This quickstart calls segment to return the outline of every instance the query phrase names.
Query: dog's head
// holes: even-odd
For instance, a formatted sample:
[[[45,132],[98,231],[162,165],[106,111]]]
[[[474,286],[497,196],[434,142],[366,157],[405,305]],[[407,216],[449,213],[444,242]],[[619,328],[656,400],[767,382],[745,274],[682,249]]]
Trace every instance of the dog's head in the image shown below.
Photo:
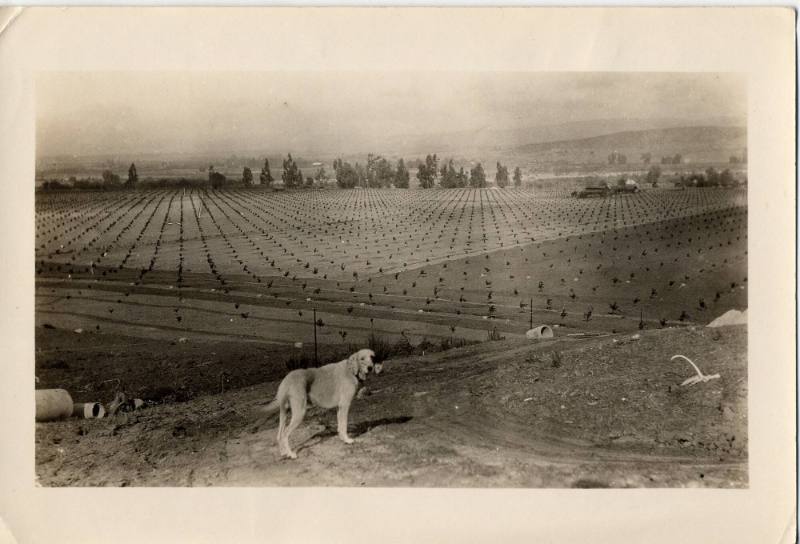
[[[370,372],[380,373],[382,365],[373,363],[373,358],[375,357],[375,353],[369,349],[362,349],[348,357],[348,367],[359,380],[365,380],[367,376]]]

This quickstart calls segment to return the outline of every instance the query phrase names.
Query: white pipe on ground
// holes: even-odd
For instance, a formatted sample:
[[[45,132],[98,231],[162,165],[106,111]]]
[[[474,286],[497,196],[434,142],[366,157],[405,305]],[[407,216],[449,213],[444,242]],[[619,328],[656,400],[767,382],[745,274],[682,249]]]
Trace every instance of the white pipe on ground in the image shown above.
[[[554,335],[552,328],[546,325],[537,325],[532,328],[526,332],[526,338],[531,339],[552,338]]]
[[[101,418],[105,416],[105,410],[101,403],[94,402],[92,403],[75,403],[73,406],[73,410],[72,415],[75,417],[81,417],[86,419]]]
[[[74,408],[72,399],[69,393],[63,389],[35,390],[35,418],[36,422],[57,420],[71,416]]]

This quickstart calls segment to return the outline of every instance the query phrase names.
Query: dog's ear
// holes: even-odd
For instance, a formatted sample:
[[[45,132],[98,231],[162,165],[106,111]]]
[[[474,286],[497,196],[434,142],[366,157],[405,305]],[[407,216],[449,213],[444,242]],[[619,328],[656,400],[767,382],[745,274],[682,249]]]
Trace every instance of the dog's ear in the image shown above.
[[[348,357],[347,361],[347,365],[348,371],[352,373],[353,375],[357,375],[359,371],[359,357],[357,352]]]

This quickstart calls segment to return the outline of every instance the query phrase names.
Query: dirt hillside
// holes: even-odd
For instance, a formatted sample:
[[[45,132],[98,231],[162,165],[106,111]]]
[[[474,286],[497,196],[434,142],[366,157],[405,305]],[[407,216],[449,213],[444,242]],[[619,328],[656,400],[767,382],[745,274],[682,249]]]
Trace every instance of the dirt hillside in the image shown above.
[[[36,424],[36,465],[39,484],[47,486],[260,486],[269,485],[316,486],[597,487],[747,487],[747,447],[746,326],[713,329],[683,327],[587,338],[561,337],[536,343],[515,338],[386,361],[384,373],[369,378],[367,394],[355,401],[350,413],[350,433],[357,441],[348,447],[335,436],[335,413],[312,408],[292,440],[299,457],[295,461],[280,460],[275,442],[276,420],[259,423],[257,406],[272,399],[284,370],[269,364],[269,347],[241,343],[238,352],[209,342],[183,345],[183,364],[206,357],[210,375],[183,398],[164,394],[161,404],[99,420],[72,420]],[[80,367],[80,351],[70,348],[36,357],[40,387],[57,385],[62,377],[97,375],[89,367]],[[92,340],[92,361],[104,361],[104,353],[124,353],[141,358],[152,383],[153,369],[165,347],[153,340],[134,347],[119,345],[119,338],[97,334]],[[687,387],[679,384],[695,373],[686,361],[670,361],[677,347],[707,374],[719,373],[721,378]],[[231,360],[215,361],[216,351],[239,361],[245,377],[229,387],[212,369],[230,367]],[[61,346],[71,332],[37,331],[37,348],[43,352],[53,345]],[[97,380],[84,380],[95,385],[75,394],[77,400],[90,400],[106,387]],[[130,375],[127,384],[136,392],[136,376]],[[169,382],[169,374],[161,370],[162,381]]]

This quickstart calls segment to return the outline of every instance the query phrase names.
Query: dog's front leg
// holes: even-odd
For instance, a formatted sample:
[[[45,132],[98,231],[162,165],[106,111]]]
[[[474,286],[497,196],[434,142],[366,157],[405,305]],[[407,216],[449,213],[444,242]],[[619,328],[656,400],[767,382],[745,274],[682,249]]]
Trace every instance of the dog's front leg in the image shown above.
[[[342,441],[348,444],[352,444],[353,440],[347,434],[348,415],[349,409],[349,404],[344,404],[339,406],[337,415],[338,425],[338,435]]]

